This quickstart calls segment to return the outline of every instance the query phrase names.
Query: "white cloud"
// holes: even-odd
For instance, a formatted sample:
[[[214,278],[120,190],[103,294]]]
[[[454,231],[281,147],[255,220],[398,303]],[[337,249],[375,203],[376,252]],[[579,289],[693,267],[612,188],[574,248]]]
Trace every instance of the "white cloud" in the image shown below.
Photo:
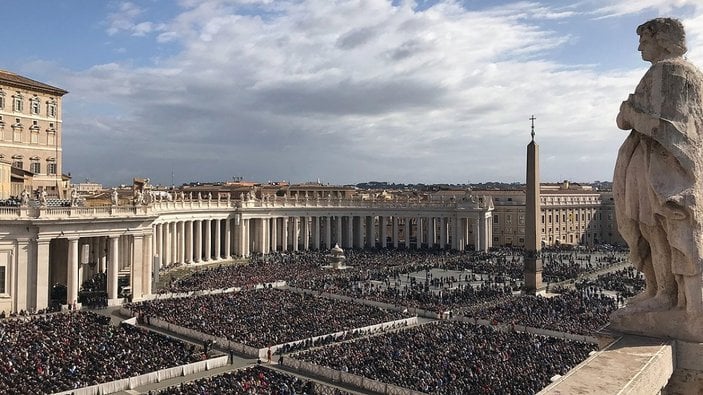
[[[143,15],[144,10],[132,2],[123,2],[118,4],[116,11],[108,15],[107,20],[107,26],[106,33],[111,36],[115,35],[122,32],[125,32],[133,36],[144,36],[150,33],[162,31],[167,27],[162,23],[156,23],[148,21],[144,21],[138,22],[138,18]]]
[[[604,4],[597,9],[595,13],[607,17],[612,17],[630,14],[637,14],[647,10],[656,10],[660,15],[665,16],[673,11],[687,6],[698,7],[701,5],[699,0],[614,0],[603,1],[601,0],[594,0],[598,3]]]
[[[571,178],[577,173],[583,181],[610,178],[618,144],[626,135],[615,127],[614,120],[620,102],[633,88],[644,70],[596,73],[590,66],[558,63],[549,59],[550,52],[569,43],[572,37],[538,26],[537,20],[565,20],[579,12],[568,8],[554,8],[528,1],[482,11],[468,11],[453,1],[442,2],[424,11],[415,11],[410,1],[395,7],[385,0],[333,1],[182,1],[186,9],[166,26],[142,26],[143,32],[162,31],[155,40],[178,43],[183,51],[150,67],[112,64],[97,66],[73,76],[65,85],[70,89],[64,108],[66,166],[95,174],[80,175],[104,181],[104,163],[121,162],[125,170],[110,177],[148,176],[157,182],[169,182],[172,169],[180,181],[228,179],[238,174],[254,180],[283,179],[302,181],[318,178],[343,183],[377,179],[401,182],[453,182],[495,180],[517,181],[524,178],[524,147],[529,141],[529,115],[537,115],[537,136],[543,150],[555,158],[542,166],[544,180]],[[116,31],[137,32],[139,9],[127,5],[122,23],[115,19]],[[82,152],[78,141],[93,148]],[[583,158],[575,166],[570,158]]]

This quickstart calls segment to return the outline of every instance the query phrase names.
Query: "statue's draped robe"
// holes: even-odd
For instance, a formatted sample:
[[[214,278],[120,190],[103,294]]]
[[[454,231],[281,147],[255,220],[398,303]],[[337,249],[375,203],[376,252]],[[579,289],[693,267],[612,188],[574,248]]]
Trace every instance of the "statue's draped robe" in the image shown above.
[[[703,76],[695,67],[683,59],[678,58],[659,61],[652,65],[628,100],[638,114],[633,116],[629,120],[633,129],[620,148],[614,172],[613,188],[618,226],[621,235],[630,247],[633,264],[641,269],[643,260],[649,252],[649,241],[643,238],[639,223],[656,226],[658,221],[665,229],[670,247],[679,250],[686,259],[672,259],[672,270],[674,274],[693,275],[701,272],[700,260],[703,255],[702,227],[703,217],[703,148],[702,144],[703,124]]]

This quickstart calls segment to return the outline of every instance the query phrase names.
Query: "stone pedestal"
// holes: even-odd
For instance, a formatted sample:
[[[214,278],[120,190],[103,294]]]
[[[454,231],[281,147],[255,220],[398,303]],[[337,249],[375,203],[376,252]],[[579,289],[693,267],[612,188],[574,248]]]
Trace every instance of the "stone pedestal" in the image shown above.
[[[655,337],[675,339],[696,343],[703,342],[703,316],[689,314],[684,310],[679,309],[649,312],[644,312],[626,307],[617,311],[612,315],[610,328],[617,331],[625,333]]]
[[[616,341],[605,349],[596,353],[539,393],[552,395],[561,394],[628,394],[635,395],[660,393],[666,385],[674,370],[674,348],[673,341],[638,336],[626,335]]]

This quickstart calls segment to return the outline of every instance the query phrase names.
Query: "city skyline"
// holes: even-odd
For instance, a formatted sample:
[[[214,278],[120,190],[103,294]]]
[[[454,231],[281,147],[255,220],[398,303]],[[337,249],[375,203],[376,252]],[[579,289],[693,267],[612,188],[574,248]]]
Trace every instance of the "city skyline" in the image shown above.
[[[31,40],[8,40],[8,53],[13,54],[1,68],[69,90],[63,101],[64,169],[79,183],[86,178],[109,185],[131,182],[132,177],[150,177],[155,184],[229,180],[237,176],[253,181],[282,180],[296,183],[318,180],[333,184],[354,184],[375,179],[399,183],[437,183],[525,182],[525,147],[530,140],[530,116],[535,114],[543,182],[610,180],[618,147],[628,133],[616,129],[615,119],[619,106],[648,66],[637,53],[636,25],[657,16],[680,17],[687,29],[690,61],[703,65],[703,8],[692,0],[666,1],[582,1],[553,6],[547,2],[343,1],[184,1],[92,2],[67,0],[35,3],[8,2],[9,28]]]

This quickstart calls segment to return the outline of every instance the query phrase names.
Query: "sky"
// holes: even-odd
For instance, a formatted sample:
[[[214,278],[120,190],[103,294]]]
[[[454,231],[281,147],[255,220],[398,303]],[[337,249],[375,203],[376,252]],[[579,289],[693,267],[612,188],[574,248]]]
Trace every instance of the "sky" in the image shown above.
[[[679,17],[687,28],[688,60],[703,66],[703,4],[698,0],[579,0],[548,1],[470,0],[154,0],[130,1],[58,0],[2,0],[5,27],[16,38],[3,41],[5,55],[0,68],[68,90],[63,99],[63,171],[72,175],[74,183],[89,180],[109,185],[130,184],[133,177],[149,177],[154,184],[229,181],[236,177],[259,182],[276,181],[351,184],[368,181],[404,183],[434,183],[525,182],[526,145],[530,142],[530,117],[534,114],[542,182],[611,180],[617,151],[627,134],[614,125],[620,102],[628,96],[648,67],[637,52],[636,26],[656,16]]]

